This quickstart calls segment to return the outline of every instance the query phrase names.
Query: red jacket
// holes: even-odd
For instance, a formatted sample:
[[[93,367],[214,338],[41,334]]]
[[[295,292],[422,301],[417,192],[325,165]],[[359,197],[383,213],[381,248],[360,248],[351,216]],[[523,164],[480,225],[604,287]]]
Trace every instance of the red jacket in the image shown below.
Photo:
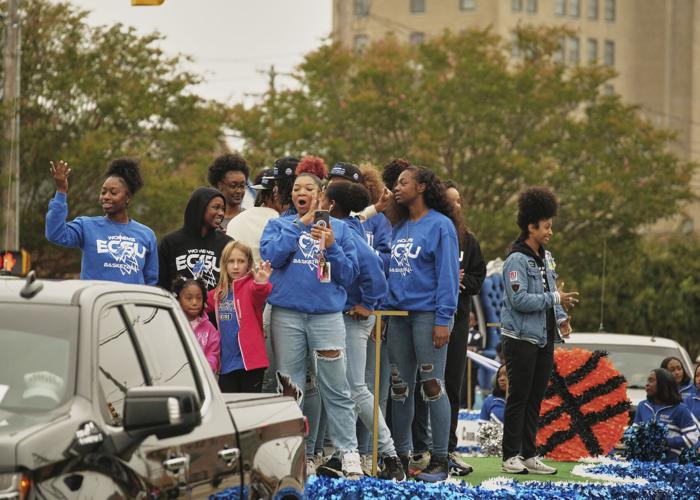
[[[272,289],[272,285],[269,282],[263,285],[254,282],[252,273],[249,273],[233,282],[234,307],[239,327],[238,343],[242,356],[244,366],[247,371],[260,368],[265,368],[269,366],[262,323],[262,316],[265,303],[268,296]],[[209,291],[207,298],[207,311],[215,311],[216,323],[222,337],[226,332],[221,332],[219,322],[219,300],[216,295],[218,287]]]

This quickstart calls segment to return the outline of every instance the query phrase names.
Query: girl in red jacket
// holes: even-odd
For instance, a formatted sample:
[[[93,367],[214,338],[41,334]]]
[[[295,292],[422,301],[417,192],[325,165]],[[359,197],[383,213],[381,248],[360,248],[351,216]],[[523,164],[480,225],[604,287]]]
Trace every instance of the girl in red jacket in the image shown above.
[[[251,248],[239,241],[232,241],[224,247],[221,257],[221,270],[218,285],[208,293],[207,302],[208,310],[214,311],[221,339],[221,350],[220,369],[218,382],[221,392],[261,392],[263,378],[268,362],[262,325],[262,313],[267,298],[272,288],[269,279],[272,270],[269,262],[262,262],[255,268]]]

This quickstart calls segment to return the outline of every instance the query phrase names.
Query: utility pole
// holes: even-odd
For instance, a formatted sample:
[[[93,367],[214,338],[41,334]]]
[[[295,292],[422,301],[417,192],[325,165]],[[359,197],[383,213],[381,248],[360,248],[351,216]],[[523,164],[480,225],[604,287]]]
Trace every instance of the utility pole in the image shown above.
[[[3,57],[4,61],[3,109],[4,113],[3,122],[3,132],[2,176],[0,180],[0,195],[2,218],[2,241],[0,241],[0,249],[20,251],[19,200],[19,191],[20,171],[19,167],[20,117],[20,66],[21,36],[19,10],[20,0],[7,0],[7,6],[8,10],[4,28],[5,40]]]

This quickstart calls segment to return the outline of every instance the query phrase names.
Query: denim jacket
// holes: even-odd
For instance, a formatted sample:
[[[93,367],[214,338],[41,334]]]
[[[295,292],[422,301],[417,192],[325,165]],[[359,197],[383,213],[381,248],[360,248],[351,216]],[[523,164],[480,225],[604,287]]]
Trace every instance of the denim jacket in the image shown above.
[[[554,307],[555,317],[557,328],[556,342],[561,342],[558,325],[568,318],[560,303],[560,297],[556,287],[556,281],[555,262],[550,252],[545,250],[545,273],[550,292],[545,292],[541,274],[537,263],[534,257],[520,252],[511,253],[504,262],[503,275],[505,287],[505,295],[501,313],[501,331],[503,336],[529,341],[543,348],[547,344],[546,317],[548,309]]]

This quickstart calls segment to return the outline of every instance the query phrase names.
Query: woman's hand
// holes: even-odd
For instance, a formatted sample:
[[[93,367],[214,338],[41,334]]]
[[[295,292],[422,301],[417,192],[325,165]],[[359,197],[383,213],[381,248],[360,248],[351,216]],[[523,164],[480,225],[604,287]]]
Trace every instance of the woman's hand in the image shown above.
[[[372,315],[372,311],[366,308],[359,304],[357,304],[348,311],[348,315],[352,318],[356,320],[366,320]]]
[[[377,212],[383,212],[388,206],[390,201],[393,197],[393,193],[386,187],[385,187],[378,201],[374,205]]]
[[[64,160],[59,160],[57,166],[50,160],[50,171],[53,177],[56,187],[57,191],[63,193],[67,193],[68,189],[68,178],[72,171],[69,167],[67,162],[62,161]]]
[[[334,234],[332,229],[330,226],[326,227],[314,226],[311,230],[311,236],[316,240],[321,240],[321,238],[324,238],[324,248],[328,248],[334,244],[335,242]]]
[[[433,327],[433,332],[432,336],[435,349],[440,349],[448,343],[450,334],[447,326],[437,326],[437,325]]]
[[[309,204],[309,209],[304,215],[300,215],[299,220],[304,226],[308,226],[313,222],[314,218],[314,213],[318,208],[319,202],[318,198],[318,194],[313,194]]]
[[[466,287],[463,283],[465,273],[464,269],[460,269],[459,274],[459,286],[460,290],[464,290]]]
[[[272,269],[270,261],[265,261],[257,264],[254,273],[254,282],[258,284],[265,284],[267,283],[272,272]]]
[[[559,326],[562,337],[567,338],[569,337],[572,331],[569,318],[568,318],[562,322]]]
[[[559,288],[558,292],[560,296],[561,305],[566,309],[572,308],[579,302],[578,297],[579,293],[574,291],[575,292],[565,292],[564,287],[565,283],[563,281]]]

